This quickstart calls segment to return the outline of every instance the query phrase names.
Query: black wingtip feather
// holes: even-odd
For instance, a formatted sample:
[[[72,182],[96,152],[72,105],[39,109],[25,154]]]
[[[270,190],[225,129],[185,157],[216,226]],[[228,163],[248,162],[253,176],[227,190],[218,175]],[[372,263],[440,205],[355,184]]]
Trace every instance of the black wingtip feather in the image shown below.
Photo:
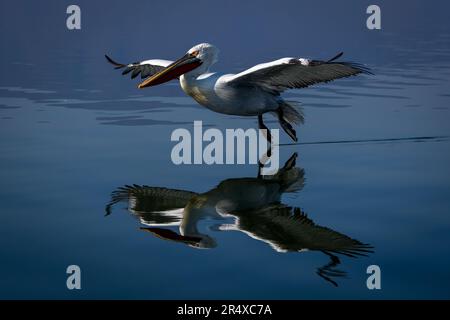
[[[113,60],[109,56],[105,54],[105,57],[109,63],[110,63],[116,67],[116,69],[119,69],[125,67],[125,65],[117,62]]]
[[[132,67],[128,67],[123,70],[122,75],[125,75],[131,72],[133,69]]]
[[[344,52],[341,52],[339,53],[335,56],[327,61],[327,63],[329,63],[336,60],[342,56]]]
[[[374,74],[370,68],[362,64],[353,62],[341,62],[341,64],[344,64],[356,69],[359,71],[361,72],[359,73],[370,75],[374,75]]]
[[[346,65],[356,69],[361,73],[370,75],[374,75],[370,68],[362,64],[353,62],[333,62],[343,56],[344,52],[340,52],[335,56],[327,61],[325,62],[328,63],[337,63]]]

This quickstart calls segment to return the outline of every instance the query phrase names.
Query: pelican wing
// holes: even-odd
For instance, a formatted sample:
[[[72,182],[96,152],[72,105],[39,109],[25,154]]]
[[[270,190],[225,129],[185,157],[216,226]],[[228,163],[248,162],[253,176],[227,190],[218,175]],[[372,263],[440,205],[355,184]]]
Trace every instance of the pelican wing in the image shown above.
[[[292,208],[278,203],[252,212],[248,212],[239,214],[238,224],[237,228],[255,238],[268,243],[277,251],[289,251],[314,250],[345,255],[353,257],[364,255],[372,252],[372,247],[348,236],[326,227],[320,226],[316,224],[303,212],[298,208]]]
[[[131,79],[135,78],[140,74],[142,78],[146,78],[155,74],[165,69],[169,65],[173,62],[168,60],[154,59],[134,63],[126,64],[119,63],[113,60],[107,55],[105,55],[108,62],[115,66],[115,69],[124,69],[121,75],[126,75],[131,73]]]
[[[314,84],[331,81],[337,79],[356,75],[362,73],[367,74],[371,74],[370,69],[361,64],[350,62],[337,62],[336,60],[341,57],[343,53],[341,52],[333,58],[327,61],[312,60],[301,58],[284,58],[274,61],[257,65],[240,73],[230,76],[226,81],[228,85],[245,86],[258,86],[265,90],[278,94],[287,89],[307,87]]]
[[[188,191],[159,187],[155,187],[135,185],[127,185],[116,190],[111,194],[111,200],[105,209],[108,216],[111,212],[114,205],[120,202],[128,202],[128,211],[140,217],[142,223],[149,225],[170,225],[178,223],[181,220],[183,209],[187,204],[197,193]]]

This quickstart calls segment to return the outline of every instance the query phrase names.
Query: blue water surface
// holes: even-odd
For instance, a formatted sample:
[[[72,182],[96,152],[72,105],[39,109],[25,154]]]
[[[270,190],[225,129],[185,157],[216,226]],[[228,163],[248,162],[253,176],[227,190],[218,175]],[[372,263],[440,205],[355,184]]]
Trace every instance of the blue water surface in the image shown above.
[[[377,1],[382,13],[382,30],[366,29],[368,1],[248,1],[140,1],[118,2],[77,0],[81,10],[81,30],[66,29],[66,8],[72,1],[1,1],[0,11],[0,299],[107,299],[407,299],[450,298],[450,26],[448,19],[449,3],[444,1]],[[199,217],[198,230],[215,244],[199,250],[196,240],[182,242],[179,237],[180,213],[168,217],[156,209],[164,201],[135,191],[144,186],[196,192],[195,204],[239,190],[243,204],[269,184],[257,179],[257,165],[174,165],[171,160],[171,132],[178,127],[191,130],[195,119],[215,128],[256,128],[256,119],[219,115],[200,106],[184,94],[176,81],[139,91],[136,81],[123,77],[104,60],[105,53],[124,63],[153,58],[176,59],[197,43],[211,42],[221,50],[217,71],[234,73],[259,63],[289,56],[327,59],[344,50],[343,59],[367,64],[375,73],[284,93],[285,98],[303,103],[306,123],[297,129],[299,144],[291,144],[289,138],[281,131],[280,161],[282,166],[296,152],[295,170],[303,181],[296,192],[283,192],[275,207],[261,204],[222,219]],[[367,251],[354,254],[324,249],[343,237],[367,245]],[[66,289],[66,267],[73,264],[81,267],[82,290]],[[323,231],[327,233],[326,243],[299,251],[286,249],[302,235],[316,244]],[[368,290],[366,268],[377,264],[381,270],[381,290]],[[267,216],[281,219],[276,227]],[[269,127],[278,128],[277,121],[267,121]]]

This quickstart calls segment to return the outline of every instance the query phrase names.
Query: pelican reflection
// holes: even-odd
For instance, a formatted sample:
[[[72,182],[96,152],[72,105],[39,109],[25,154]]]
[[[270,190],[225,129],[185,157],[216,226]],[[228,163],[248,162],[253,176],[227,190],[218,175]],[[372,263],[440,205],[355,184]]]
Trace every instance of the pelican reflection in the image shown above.
[[[206,231],[240,231],[257,240],[265,242],[278,252],[320,251],[330,257],[330,262],[317,270],[318,275],[337,286],[334,278],[344,276],[346,273],[335,268],[341,263],[338,255],[353,257],[364,256],[372,252],[372,247],[348,236],[326,227],[315,224],[302,209],[281,203],[281,195],[300,191],[305,184],[304,170],[295,166],[297,156],[295,152],[277,174],[269,176],[259,175],[255,177],[226,179],[209,191],[202,193],[166,188],[135,185],[121,187],[113,192],[111,201],[106,207],[107,216],[111,213],[113,205],[120,202],[127,202],[130,213],[138,217],[145,226],[140,228],[162,239],[182,243],[195,248],[213,248],[217,246],[216,239]],[[209,218],[220,221],[203,232],[199,231],[199,222]]]

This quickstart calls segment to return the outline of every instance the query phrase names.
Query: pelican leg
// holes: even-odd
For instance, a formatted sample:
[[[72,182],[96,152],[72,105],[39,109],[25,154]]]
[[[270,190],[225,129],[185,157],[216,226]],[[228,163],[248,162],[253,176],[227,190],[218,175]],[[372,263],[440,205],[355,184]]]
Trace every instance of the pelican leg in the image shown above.
[[[265,131],[265,136],[270,145],[271,145],[271,135],[269,130],[265,124],[264,125],[262,114],[261,114],[259,115],[258,116],[258,121],[259,129],[263,129],[267,131]]]
[[[258,160],[258,172],[257,177],[259,180],[262,176],[262,175],[261,171],[264,166],[260,160]]]
[[[265,165],[271,156],[271,146],[269,143],[269,146],[265,154],[262,155],[258,160],[258,173],[257,178],[261,178],[262,176],[262,170]]]
[[[321,267],[317,269],[316,273],[322,278],[336,287],[338,287],[338,283],[334,280],[335,278],[344,277],[345,277],[347,272],[336,269],[336,265],[337,266],[341,263],[339,258],[336,256],[326,251],[322,250],[320,251],[330,257],[330,262],[324,266]]]
[[[286,162],[283,167],[282,170],[286,170],[287,171],[293,168],[296,164],[296,160],[298,156],[297,152],[294,152],[291,156]]]
[[[271,151],[272,141],[270,131],[264,123],[263,120],[262,114],[259,114],[258,117],[258,122],[259,128],[260,130],[264,130],[265,136],[268,142],[269,146],[266,154],[267,154],[268,157],[271,157]]]
[[[271,156],[271,145],[269,145],[269,147],[265,154],[261,156],[262,157],[258,159],[258,173],[257,178],[261,178],[262,176],[262,169],[268,160]]]
[[[290,123],[285,120],[284,117],[282,108],[280,108],[277,110],[279,122],[284,131],[291,137],[291,139],[295,141],[296,142],[298,141],[295,130]]]

